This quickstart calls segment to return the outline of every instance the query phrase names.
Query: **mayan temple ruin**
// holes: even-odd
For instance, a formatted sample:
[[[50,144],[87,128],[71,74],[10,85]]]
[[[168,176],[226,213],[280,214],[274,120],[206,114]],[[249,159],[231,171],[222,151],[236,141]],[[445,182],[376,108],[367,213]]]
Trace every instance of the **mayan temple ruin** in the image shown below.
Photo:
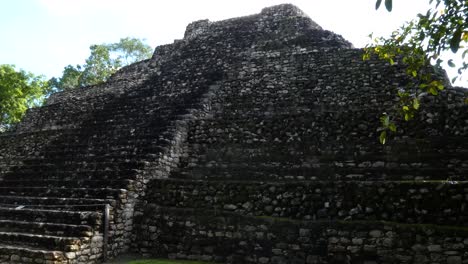
[[[73,264],[98,263],[127,252],[148,256],[242,264],[383,263],[433,263],[456,264],[468,263],[468,108],[464,101],[468,94],[463,88],[449,87],[438,96],[423,96],[421,109],[413,122],[399,124],[398,132],[383,146],[378,141],[381,114],[394,106],[398,87],[412,86],[413,81],[406,75],[403,63],[392,65],[376,58],[363,61],[363,52],[337,34],[323,29],[295,6],[286,4],[266,8],[254,15],[213,22],[202,20],[188,24],[184,38],[156,48],[152,58],[122,68],[104,84],[53,94],[43,107],[30,109],[21,123],[0,137],[0,263]],[[434,77],[447,82],[444,75],[434,69]]]

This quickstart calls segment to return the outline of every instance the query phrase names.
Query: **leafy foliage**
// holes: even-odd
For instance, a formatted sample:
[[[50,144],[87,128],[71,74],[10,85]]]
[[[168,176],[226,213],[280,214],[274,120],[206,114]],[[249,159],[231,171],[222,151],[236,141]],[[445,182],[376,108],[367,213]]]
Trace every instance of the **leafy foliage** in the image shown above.
[[[92,45],[90,48],[91,53],[84,65],[69,65],[64,68],[62,76],[45,81],[42,76],[37,76],[22,70],[16,71],[13,65],[0,65],[0,132],[4,131],[13,124],[20,121],[27,109],[31,107],[40,105],[48,94],[53,92],[96,84],[106,81],[111,75],[121,67],[150,57],[152,52],[151,47],[145,44],[140,40],[135,38],[122,38],[118,43],[108,44]]]
[[[449,50],[455,53],[463,49],[461,53],[462,65],[458,65],[458,76],[452,78],[453,83],[468,67],[465,57],[468,53],[468,49],[462,45],[468,43],[468,0],[429,0],[431,7],[425,14],[418,14],[417,18],[406,23],[387,38],[380,37],[374,39],[374,43],[366,47],[365,59],[369,59],[372,54],[376,54],[380,58],[386,60],[392,65],[397,60],[401,60],[406,65],[406,73],[414,79],[414,83],[419,89],[414,91],[406,87],[398,87],[398,94],[399,102],[395,113],[391,116],[385,113],[383,117],[380,137],[381,144],[385,143],[388,132],[396,132],[395,121],[400,117],[406,121],[412,120],[420,105],[420,96],[427,94],[436,96],[439,92],[445,88],[443,82],[436,79],[430,69],[431,63],[439,67],[445,62],[449,67],[457,67],[453,60],[444,61],[441,57],[441,53]],[[385,6],[389,13],[392,9],[392,0],[385,0]],[[382,0],[376,0],[376,10],[381,6]]]
[[[86,64],[82,66],[84,70],[83,70],[79,79],[79,85],[84,86],[96,84],[103,82],[109,78],[117,69],[121,67],[120,62],[111,58],[111,51],[108,45],[102,45],[94,45],[90,46],[91,54],[87,60],[86,58]]]
[[[36,76],[31,73],[26,72],[22,70],[17,71],[13,65],[4,65],[0,65],[0,132],[2,132],[10,126],[10,125],[20,121],[26,110],[30,107],[36,106],[41,104],[45,94],[49,89],[48,81],[44,81],[42,76]]]
[[[126,37],[128,38],[122,38],[118,43],[94,45],[90,46],[90,56],[86,59],[86,63],[83,65],[77,65],[75,66],[69,65],[65,67],[62,76],[59,78],[52,78],[50,81],[53,91],[59,91],[66,90],[78,87],[83,87],[98,84],[105,81],[120,68],[138,61],[146,59],[150,57],[152,53],[151,47],[139,39]]]
[[[71,65],[69,65],[64,68],[62,76],[60,79],[55,78],[55,77],[49,80],[51,87],[55,87],[55,92],[59,87],[60,89],[61,90],[66,90],[81,86],[80,85],[80,78],[82,74],[82,70],[80,64],[75,67]]]
[[[110,44],[109,46],[109,50],[114,53],[117,57],[117,62],[121,65],[128,65],[133,63],[139,61],[149,58],[152,54],[152,50],[151,47],[145,44],[140,40],[135,38],[131,38],[127,37],[128,38],[122,38],[118,43]]]

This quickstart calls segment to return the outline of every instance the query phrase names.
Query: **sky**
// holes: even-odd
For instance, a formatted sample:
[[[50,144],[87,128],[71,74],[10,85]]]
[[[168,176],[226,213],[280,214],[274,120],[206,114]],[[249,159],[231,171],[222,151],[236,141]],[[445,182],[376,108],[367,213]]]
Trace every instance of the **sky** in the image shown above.
[[[143,39],[154,48],[159,45],[170,43],[183,37],[186,25],[195,20],[204,19],[215,21],[258,13],[265,7],[283,3],[295,4],[326,30],[330,30],[341,35],[357,47],[364,47],[370,40],[368,36],[371,32],[376,36],[387,36],[406,21],[415,18],[416,14],[424,12],[428,9],[428,0],[394,0],[392,13],[387,12],[384,7],[375,11],[375,0],[231,0],[166,0],[162,1],[154,0],[0,0],[0,64],[13,64],[17,67],[37,74],[41,74],[48,78],[61,76],[64,66],[82,64],[89,55],[89,46],[93,44],[114,43],[125,37],[134,37]],[[468,81],[457,84],[468,87]]]

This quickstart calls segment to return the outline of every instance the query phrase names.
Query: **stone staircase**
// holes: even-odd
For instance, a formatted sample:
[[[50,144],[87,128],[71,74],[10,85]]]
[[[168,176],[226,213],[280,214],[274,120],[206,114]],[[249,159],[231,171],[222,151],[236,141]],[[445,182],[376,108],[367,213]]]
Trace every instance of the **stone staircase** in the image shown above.
[[[435,99],[425,97],[415,122],[401,125],[388,146],[382,146],[377,141],[380,115],[394,105],[395,88],[412,84],[401,64],[390,65],[376,58],[363,62],[362,53],[341,37],[323,29],[291,4],[263,9],[260,14],[216,22],[198,21],[188,25],[184,39],[157,48],[152,59],[123,68],[105,84],[54,94],[43,107],[31,110],[16,128],[0,136],[0,263],[96,263],[129,250],[152,256],[237,263],[440,263],[460,264],[468,259],[467,208],[468,136],[468,110],[463,101],[466,91],[452,87]]]
[[[91,119],[76,119],[80,123],[78,129],[44,129],[3,135],[0,142],[5,151],[5,157],[1,172],[0,199],[0,259],[6,263],[97,263],[108,257],[112,257],[129,247],[129,237],[132,226],[132,213],[134,201],[142,187],[143,180],[140,172],[148,162],[157,159],[170,138],[171,120],[167,116],[175,112],[175,107],[167,107],[156,114],[151,113],[157,106],[148,104],[143,106],[137,102],[146,99],[148,95],[143,92],[133,98],[125,98],[125,102],[106,103],[105,108],[91,114]],[[35,110],[47,115],[48,106]],[[10,142],[22,136],[22,140],[15,145]],[[67,116],[49,120],[56,123]],[[65,115],[75,115],[73,109]],[[158,126],[152,127],[152,122],[156,122]]]
[[[0,228],[0,263],[81,263],[98,263],[128,250],[132,242],[133,212],[136,200],[145,193],[146,184],[150,179],[167,177],[168,172],[178,163],[179,144],[184,138],[185,120],[202,114],[207,94],[215,80],[207,79],[187,80],[183,89],[175,93],[173,83],[165,79],[155,80],[148,66],[141,71],[140,63],[123,69],[108,82],[99,86],[53,95],[44,107],[30,110],[23,121],[13,130],[0,136]],[[149,76],[147,80],[140,80],[144,74]],[[129,79],[139,79],[129,84]],[[169,78],[178,79],[175,74]]]
[[[66,192],[59,196],[57,191],[49,195],[48,191],[38,187],[2,187],[2,195],[0,209],[0,251],[2,255],[1,260],[6,263],[91,263],[103,256],[103,217],[106,200],[91,199],[87,200],[68,198]],[[75,189],[60,188],[69,193]]]
[[[22,160],[21,165],[10,166],[7,170],[3,170],[0,191],[0,242],[1,260],[5,263],[96,263],[109,255],[112,256],[112,247],[108,248],[118,237],[117,225],[122,224],[118,216],[123,210],[123,201],[127,200],[128,190],[132,188],[131,181],[126,178],[110,180],[114,173],[107,172],[102,174],[100,179],[79,177],[85,175],[90,176],[91,171],[98,176],[98,171],[85,167],[83,171],[74,175],[70,171],[75,170],[87,163],[76,158],[68,159],[63,153],[57,154],[52,150],[48,152],[44,150],[35,157]],[[64,142],[54,147],[67,146]],[[92,166],[98,166],[102,164],[96,163]]]

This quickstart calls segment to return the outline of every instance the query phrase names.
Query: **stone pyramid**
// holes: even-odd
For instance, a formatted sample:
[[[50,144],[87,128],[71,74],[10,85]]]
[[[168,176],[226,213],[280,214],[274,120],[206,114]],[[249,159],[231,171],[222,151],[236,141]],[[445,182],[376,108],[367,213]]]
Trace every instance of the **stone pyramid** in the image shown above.
[[[0,135],[0,263],[96,263],[129,251],[151,256],[212,261],[223,263],[464,263],[468,261],[467,203],[468,141],[468,108],[463,102],[468,93],[462,88],[449,88],[437,97],[424,96],[424,104],[415,121],[401,126],[398,132],[385,147],[378,142],[379,117],[395,104],[396,88],[413,84],[401,62],[391,66],[379,59],[362,60],[362,52],[338,35],[323,29],[295,6],[287,4],[264,8],[259,14],[215,22],[200,20],[188,25],[184,38],[171,44],[157,47],[152,58],[123,68],[103,84],[54,94],[43,107],[31,109],[22,122],[9,132]]]

